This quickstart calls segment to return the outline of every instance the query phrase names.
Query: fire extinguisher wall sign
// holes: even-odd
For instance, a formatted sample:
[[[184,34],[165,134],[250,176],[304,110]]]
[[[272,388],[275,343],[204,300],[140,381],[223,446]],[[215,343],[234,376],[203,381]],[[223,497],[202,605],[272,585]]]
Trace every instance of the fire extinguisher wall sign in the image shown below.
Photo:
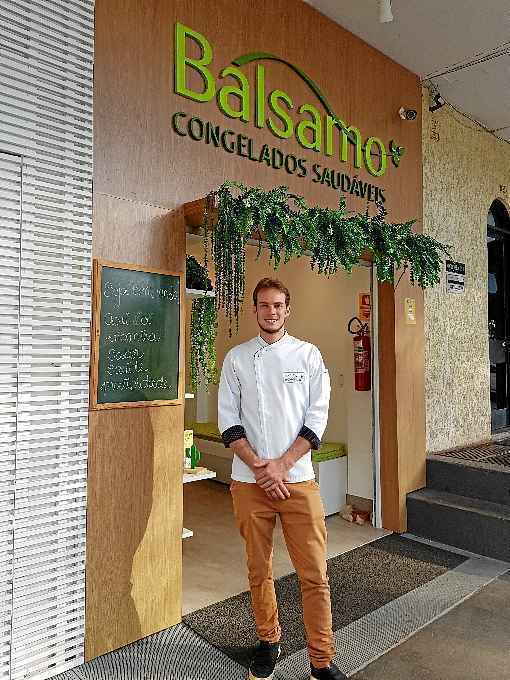
[[[371,349],[368,323],[363,324],[358,317],[353,317],[348,324],[348,330],[353,336],[354,363],[355,391],[369,391],[371,388]]]

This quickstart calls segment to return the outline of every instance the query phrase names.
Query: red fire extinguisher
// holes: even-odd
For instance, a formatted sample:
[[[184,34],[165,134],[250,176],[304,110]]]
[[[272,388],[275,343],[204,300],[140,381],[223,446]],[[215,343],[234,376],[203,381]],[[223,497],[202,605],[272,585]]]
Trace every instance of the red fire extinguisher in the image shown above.
[[[348,324],[348,331],[353,335],[354,357],[355,391],[369,391],[371,388],[371,352],[369,330],[368,324],[364,323],[357,317],[353,317]],[[354,331],[354,323],[357,322],[357,329]]]

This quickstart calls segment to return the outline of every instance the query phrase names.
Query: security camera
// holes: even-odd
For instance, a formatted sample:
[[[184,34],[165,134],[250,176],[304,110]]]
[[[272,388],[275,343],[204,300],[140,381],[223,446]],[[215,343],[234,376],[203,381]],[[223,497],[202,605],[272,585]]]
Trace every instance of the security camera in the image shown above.
[[[410,109],[404,108],[406,107],[401,107],[398,112],[398,113],[401,118],[401,119],[411,121],[416,119],[418,114],[416,110]]]
[[[445,99],[438,93],[440,92],[436,92],[432,97],[431,95],[431,101],[429,106],[429,110],[430,112],[434,112],[438,110],[443,107],[446,103]]]

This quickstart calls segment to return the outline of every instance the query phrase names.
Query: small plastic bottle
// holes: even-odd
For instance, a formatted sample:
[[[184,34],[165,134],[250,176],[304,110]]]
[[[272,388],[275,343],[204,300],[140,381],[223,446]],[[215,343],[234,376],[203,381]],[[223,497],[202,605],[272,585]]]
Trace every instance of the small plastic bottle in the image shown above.
[[[188,469],[193,468],[193,464],[192,449],[194,447],[189,447],[184,449],[184,467]]]

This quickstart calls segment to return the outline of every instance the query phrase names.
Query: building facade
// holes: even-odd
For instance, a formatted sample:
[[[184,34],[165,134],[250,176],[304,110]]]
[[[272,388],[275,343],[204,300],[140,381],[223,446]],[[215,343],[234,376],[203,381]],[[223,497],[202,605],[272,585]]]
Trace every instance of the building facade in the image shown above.
[[[451,259],[466,264],[465,291],[460,294],[448,294],[444,279],[441,285],[425,292],[425,381],[427,450],[435,452],[487,441],[506,422],[491,422],[491,381],[489,348],[488,265],[487,229],[489,212],[496,200],[506,212],[509,206],[510,146],[447,106],[432,114],[428,109],[428,93],[423,94],[423,171],[424,231],[451,247]],[[501,361],[491,363],[506,363],[506,357],[501,355]],[[505,383],[503,400],[508,396]],[[492,392],[495,387],[493,374]]]
[[[417,220],[417,228],[450,245],[452,260],[466,264],[465,291],[453,296],[443,284],[423,294],[405,278],[396,290],[389,284],[377,286],[377,486],[385,529],[406,530],[406,493],[424,486],[426,453],[491,439],[496,411],[505,411],[507,363],[495,356],[492,408],[488,323],[490,284],[487,238],[487,216],[495,200],[509,208],[510,160],[509,147],[446,107],[431,115],[423,98],[419,78],[305,4],[294,0],[236,4],[221,0],[213,7],[205,0],[100,0],[38,1],[0,4],[2,15],[0,166],[0,213],[5,331],[1,456],[4,463],[1,492],[2,564],[0,679],[45,678],[181,621],[182,444],[184,400],[172,406],[88,411],[92,258],[185,273],[186,207],[229,179],[267,188],[285,184],[311,204],[336,207],[342,195],[351,210],[365,211],[367,197],[384,197],[391,221]],[[333,110],[352,130],[357,143],[351,144],[327,124]],[[406,148],[400,164],[380,161],[392,142]],[[404,121],[396,113],[403,104],[419,113],[415,121]],[[414,324],[407,323],[407,300],[414,300]],[[492,219],[505,221],[496,207]],[[365,495],[366,478],[357,485]]]

